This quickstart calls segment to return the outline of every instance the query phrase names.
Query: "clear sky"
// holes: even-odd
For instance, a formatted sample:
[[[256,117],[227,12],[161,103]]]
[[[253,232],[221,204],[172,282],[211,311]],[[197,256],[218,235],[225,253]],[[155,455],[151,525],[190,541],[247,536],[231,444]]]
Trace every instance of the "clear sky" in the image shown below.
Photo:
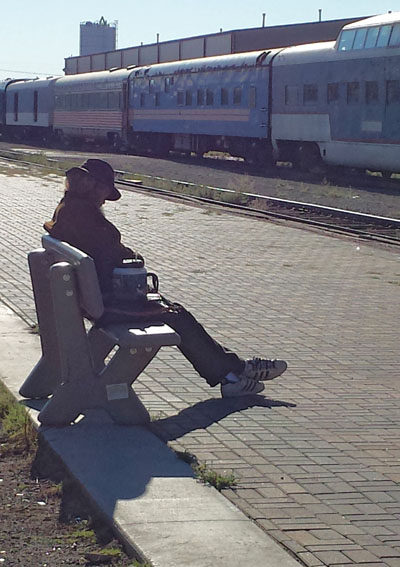
[[[361,0],[288,0],[281,2],[270,2],[263,0],[149,0],[68,0],[64,1],[50,0],[3,0],[1,4],[0,63],[0,79],[8,77],[28,77],[63,74],[64,58],[79,54],[79,24],[83,21],[98,21],[102,16],[109,22],[118,21],[118,48],[156,42],[157,32],[161,41],[218,32],[222,27],[224,31],[262,26],[262,14],[266,13],[266,26],[279,25],[317,21],[321,8],[323,20],[328,20],[371,15],[400,10],[400,2]]]

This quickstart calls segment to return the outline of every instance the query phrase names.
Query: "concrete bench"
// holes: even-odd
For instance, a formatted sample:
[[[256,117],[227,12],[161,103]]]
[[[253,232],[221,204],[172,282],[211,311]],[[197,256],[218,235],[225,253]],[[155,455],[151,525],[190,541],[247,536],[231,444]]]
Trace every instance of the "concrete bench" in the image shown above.
[[[162,346],[179,345],[180,336],[167,325],[150,323],[136,328],[124,323],[98,327],[88,321],[100,319],[105,310],[94,262],[90,257],[72,246],[46,235],[42,239],[43,248],[31,252],[28,256],[42,347],[42,356],[20,388],[20,394],[27,398],[44,398],[51,396],[40,412],[39,419],[42,424],[59,426],[68,425],[88,410],[100,408],[105,409],[116,423],[134,425],[146,423],[150,419],[147,411],[133,390],[132,384]]]

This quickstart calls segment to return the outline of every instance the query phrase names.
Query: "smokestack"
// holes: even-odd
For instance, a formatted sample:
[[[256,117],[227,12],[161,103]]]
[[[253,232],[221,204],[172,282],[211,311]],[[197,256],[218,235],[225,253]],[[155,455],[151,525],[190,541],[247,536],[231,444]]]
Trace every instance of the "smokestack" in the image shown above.
[[[322,9],[317,10],[319,11],[319,22],[323,21],[322,20]]]
[[[160,34],[158,32],[156,38],[157,38],[156,41],[156,43],[159,43],[159,38]]]
[[[262,16],[262,27],[265,27],[265,21],[266,13],[263,13]]]

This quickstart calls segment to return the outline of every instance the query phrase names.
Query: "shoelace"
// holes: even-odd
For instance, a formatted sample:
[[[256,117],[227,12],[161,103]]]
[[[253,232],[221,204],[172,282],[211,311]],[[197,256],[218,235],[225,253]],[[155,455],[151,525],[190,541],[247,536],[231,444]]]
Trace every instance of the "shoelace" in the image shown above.
[[[274,361],[257,358],[254,358],[246,363],[251,367],[248,373],[254,379],[264,379],[268,376],[270,369],[274,367],[275,365]]]

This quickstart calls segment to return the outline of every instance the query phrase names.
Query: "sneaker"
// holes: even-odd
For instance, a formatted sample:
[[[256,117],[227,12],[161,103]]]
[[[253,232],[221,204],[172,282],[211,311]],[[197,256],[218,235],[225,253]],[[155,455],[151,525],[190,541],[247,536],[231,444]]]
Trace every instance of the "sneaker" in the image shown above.
[[[221,393],[222,397],[232,397],[245,396],[257,394],[264,390],[265,386],[261,383],[256,381],[256,380],[245,377],[241,377],[237,382],[227,382],[221,385]]]
[[[274,379],[283,373],[287,368],[287,363],[282,360],[272,360],[257,358],[253,358],[253,359],[245,361],[245,370],[241,373],[240,378],[244,377],[256,381],[266,381]]]

